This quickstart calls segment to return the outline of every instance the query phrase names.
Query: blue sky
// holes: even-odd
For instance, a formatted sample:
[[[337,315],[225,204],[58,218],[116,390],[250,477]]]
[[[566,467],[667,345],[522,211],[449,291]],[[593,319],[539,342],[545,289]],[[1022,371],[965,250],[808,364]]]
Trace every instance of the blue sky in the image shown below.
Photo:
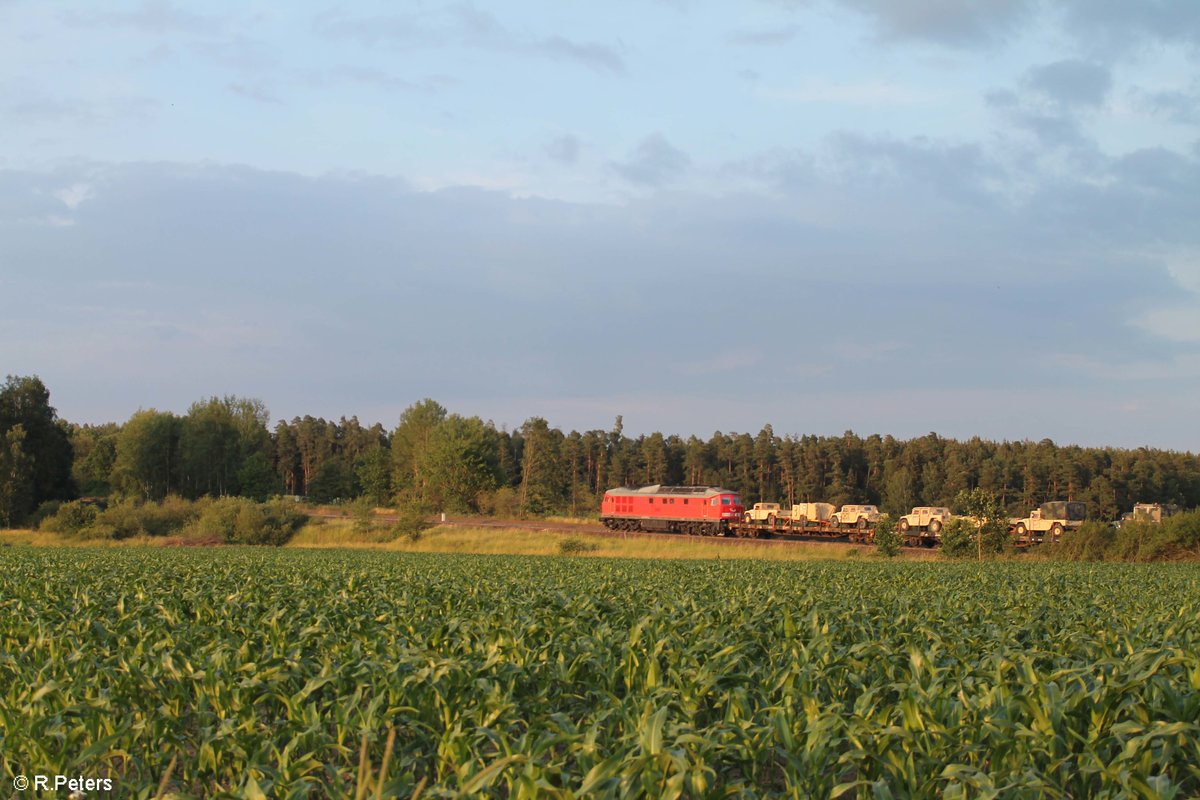
[[[79,422],[122,421],[141,406],[183,412],[194,399],[228,393],[262,398],[276,419],[307,413],[395,424],[401,410],[422,397],[513,427],[536,414],[563,428],[607,428],[620,413],[628,431],[697,434],[728,431],[923,434],[1200,449],[1200,62],[1200,3],[1100,0],[776,0],[740,3],[356,3],[46,3],[0,0],[0,369],[44,378],[62,417]]]

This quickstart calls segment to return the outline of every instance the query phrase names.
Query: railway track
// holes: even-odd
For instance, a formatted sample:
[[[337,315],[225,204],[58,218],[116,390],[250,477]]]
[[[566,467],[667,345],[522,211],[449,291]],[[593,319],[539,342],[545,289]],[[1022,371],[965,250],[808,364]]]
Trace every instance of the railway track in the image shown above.
[[[768,537],[760,538],[748,536],[690,536],[678,533],[613,531],[601,525],[585,525],[536,520],[499,520],[464,517],[448,517],[444,520],[438,519],[428,520],[436,527],[511,529],[573,534],[612,539],[633,538],[658,539],[669,541],[680,541],[685,540],[711,542],[731,546],[765,546],[770,547],[820,543],[849,545],[860,544],[851,541],[849,533],[840,536],[820,535],[806,536],[792,532],[770,531]],[[308,516],[329,519],[350,519],[350,514],[319,510],[310,512]],[[376,521],[396,523],[399,518],[394,515],[376,515]]]

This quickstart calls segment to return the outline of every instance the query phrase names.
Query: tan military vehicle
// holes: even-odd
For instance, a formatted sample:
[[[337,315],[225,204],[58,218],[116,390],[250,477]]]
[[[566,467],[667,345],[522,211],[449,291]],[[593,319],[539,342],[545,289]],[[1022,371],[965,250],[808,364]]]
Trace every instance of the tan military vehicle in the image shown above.
[[[1142,520],[1157,524],[1161,524],[1163,520],[1179,512],[1179,506],[1172,504],[1150,503],[1136,503],[1132,512],[1128,512],[1122,515],[1116,527],[1131,521]]]
[[[907,533],[911,530],[924,531],[935,537],[939,535],[942,528],[953,516],[949,508],[943,507],[914,507],[909,514],[901,516],[898,522],[898,530],[902,535]]]
[[[843,505],[838,512],[830,517],[830,524],[835,527],[855,527],[861,529],[866,529],[878,519],[880,513],[875,505],[851,505]]]
[[[793,504],[789,515],[791,527],[801,528],[825,525],[829,522],[836,509],[832,504],[821,502],[810,502],[812,503]]]
[[[744,521],[750,523],[761,523],[765,522],[773,526],[779,521],[783,520],[788,514],[781,509],[780,503],[755,503],[752,508],[748,509],[744,512]]]
[[[1038,509],[1033,510],[1028,518],[1016,520],[1013,530],[1016,542],[1021,544],[1040,543],[1048,539],[1053,542],[1058,540],[1066,530],[1078,529],[1086,519],[1088,511],[1086,503],[1074,501],[1053,501],[1042,504]]]

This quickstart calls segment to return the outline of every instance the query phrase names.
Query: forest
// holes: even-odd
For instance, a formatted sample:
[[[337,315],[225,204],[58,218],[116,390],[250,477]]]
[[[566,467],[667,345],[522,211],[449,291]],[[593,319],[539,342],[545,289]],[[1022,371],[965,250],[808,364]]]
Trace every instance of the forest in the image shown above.
[[[32,518],[43,504],[81,498],[245,497],[260,500],[284,494],[323,504],[364,498],[374,504],[453,513],[479,513],[507,517],[530,515],[595,516],[605,489],[654,484],[716,485],[741,492],[747,504],[762,500],[783,502],[874,503],[894,515],[918,505],[950,505],[960,491],[979,487],[995,494],[1012,515],[1023,515],[1047,499],[1083,500],[1098,519],[1112,520],[1138,502],[1174,503],[1188,509],[1200,505],[1200,457],[1191,453],[1145,448],[1058,446],[1052,441],[961,441],[932,434],[903,441],[888,435],[777,435],[769,423],[756,433],[715,432],[708,438],[659,433],[626,435],[619,415],[611,428],[566,432],[535,416],[513,430],[452,412],[430,398],[408,406],[392,429],[343,417],[335,421],[309,416],[271,422],[268,410],[260,400],[233,396],[199,399],[183,414],[142,408],[121,424],[79,425],[59,418],[44,384],[37,376],[9,376],[0,391],[0,527],[14,527]]]

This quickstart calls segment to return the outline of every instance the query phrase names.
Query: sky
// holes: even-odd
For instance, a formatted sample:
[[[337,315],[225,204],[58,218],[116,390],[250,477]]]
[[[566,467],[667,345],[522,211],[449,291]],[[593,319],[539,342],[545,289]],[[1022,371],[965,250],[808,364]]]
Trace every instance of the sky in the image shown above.
[[[565,430],[609,429],[621,414],[627,434],[742,432],[921,435],[1200,450],[1200,3],[1165,0],[810,0],[459,3],[62,2],[0,1],[0,371],[42,377],[62,418],[79,423],[122,422],[141,407],[183,412],[213,394],[261,398],[276,420],[307,414],[395,425],[403,409],[424,398],[512,429],[536,415]]]

